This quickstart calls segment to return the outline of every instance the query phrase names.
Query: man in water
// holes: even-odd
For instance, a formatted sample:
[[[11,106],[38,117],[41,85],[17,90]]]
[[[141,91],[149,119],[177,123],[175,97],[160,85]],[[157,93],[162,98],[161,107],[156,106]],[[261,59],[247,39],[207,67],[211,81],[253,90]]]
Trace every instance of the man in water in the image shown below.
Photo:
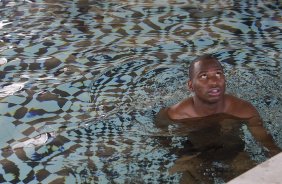
[[[231,95],[225,93],[225,78],[223,68],[217,58],[212,55],[203,55],[192,62],[189,68],[189,75],[188,88],[194,95],[170,107],[164,109],[159,112],[156,121],[156,125],[161,128],[166,127],[171,124],[176,124],[180,125],[181,129],[187,131],[187,136],[189,140],[188,152],[190,151],[189,156],[181,158],[171,170],[172,173],[179,171],[189,172],[191,176],[189,180],[192,178],[202,177],[197,175],[195,167],[201,163],[212,163],[223,160],[234,167],[240,167],[237,163],[233,163],[238,155],[242,157],[238,160],[242,160],[250,166],[253,166],[248,155],[247,157],[244,150],[244,143],[242,139],[242,122],[246,122],[247,127],[253,136],[267,151],[270,157],[280,152],[280,148],[276,145],[274,141],[263,126],[263,123],[258,112],[253,105],[248,102]],[[235,176],[232,175],[226,178],[230,179]],[[246,170],[238,171],[237,175]],[[205,170],[205,168],[199,169],[197,170]],[[181,160],[186,161],[181,163]]]

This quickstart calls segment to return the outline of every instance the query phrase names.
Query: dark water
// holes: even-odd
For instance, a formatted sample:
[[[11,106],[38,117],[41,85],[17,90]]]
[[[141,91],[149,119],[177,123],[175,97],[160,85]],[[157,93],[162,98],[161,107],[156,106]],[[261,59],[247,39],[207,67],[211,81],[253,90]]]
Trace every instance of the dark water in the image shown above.
[[[214,53],[223,63],[228,81],[228,92],[251,102],[258,108],[266,127],[273,136],[278,145],[282,146],[281,103],[282,96],[281,65],[282,36],[281,1],[141,1],[52,1],[12,1],[0,0],[0,121],[1,125],[0,142],[1,149],[0,162],[0,182],[23,183],[178,183],[189,175],[181,172],[172,173],[171,171],[183,156],[188,137],[176,133],[164,132],[157,129],[152,120],[154,114],[161,108],[175,103],[189,95],[186,88],[187,70],[190,61],[202,53]],[[260,162],[265,159],[263,151],[254,141],[248,131],[244,129],[245,148],[254,160]],[[215,161],[202,168],[212,168],[203,174],[210,175],[210,182],[223,183],[226,178],[217,171],[226,167],[220,163]],[[23,146],[24,141],[31,140],[36,137],[38,141]],[[203,163],[196,161],[192,164],[196,167]],[[24,147],[12,150],[15,145]]]

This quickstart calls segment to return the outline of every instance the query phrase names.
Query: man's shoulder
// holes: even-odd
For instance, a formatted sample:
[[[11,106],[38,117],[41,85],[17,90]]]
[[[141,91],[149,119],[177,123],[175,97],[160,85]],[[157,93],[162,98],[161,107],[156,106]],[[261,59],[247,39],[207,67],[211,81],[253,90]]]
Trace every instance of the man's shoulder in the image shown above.
[[[232,95],[226,95],[227,104],[228,110],[227,110],[229,114],[237,116],[243,118],[250,118],[258,115],[258,113],[255,107],[249,102],[245,100],[244,100]]]
[[[228,101],[228,102],[233,104],[234,105],[240,106],[242,105],[247,107],[249,108],[254,106],[249,102],[245,100],[235,96],[228,94],[226,94],[226,98]]]
[[[181,119],[188,118],[191,116],[189,115],[191,110],[192,110],[191,108],[192,102],[193,104],[192,98],[188,98],[174,105],[169,107],[167,111],[168,115],[171,119]]]

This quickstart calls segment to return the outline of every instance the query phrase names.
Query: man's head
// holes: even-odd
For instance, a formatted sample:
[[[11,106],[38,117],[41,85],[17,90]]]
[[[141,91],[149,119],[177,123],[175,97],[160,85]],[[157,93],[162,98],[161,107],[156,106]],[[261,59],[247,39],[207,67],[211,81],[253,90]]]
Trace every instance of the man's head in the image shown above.
[[[195,93],[195,97],[196,97],[202,101],[204,101],[210,103],[216,102],[220,100],[224,96],[225,90],[225,78],[222,65],[220,63],[216,57],[212,55],[211,55],[206,54],[199,57],[191,63],[190,67],[189,68],[189,77],[188,86],[191,91]]]
[[[195,67],[195,63],[200,62],[198,61],[214,60],[222,69],[223,71],[223,68],[221,64],[216,57],[211,54],[205,54],[203,55],[202,55],[198,57],[192,61],[189,67],[189,79],[191,80],[193,78]]]

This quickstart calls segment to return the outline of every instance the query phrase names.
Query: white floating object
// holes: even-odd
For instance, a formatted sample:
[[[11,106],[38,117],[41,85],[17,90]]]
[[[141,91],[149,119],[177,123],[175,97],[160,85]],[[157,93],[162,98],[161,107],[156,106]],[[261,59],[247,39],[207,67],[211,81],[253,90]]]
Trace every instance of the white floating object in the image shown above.
[[[24,148],[28,148],[33,147],[40,146],[46,143],[47,142],[50,135],[53,138],[54,134],[55,133],[43,133],[35,137],[22,142],[17,143],[11,147],[13,148],[11,149]],[[49,134],[49,135],[48,137],[48,134]]]
[[[11,22],[6,21],[8,20],[4,20],[0,21],[0,29],[4,28],[3,27],[3,26],[13,23]]]
[[[12,95],[18,91],[22,90],[27,82],[23,82],[25,83],[16,83],[12,84],[2,87],[2,89],[0,89],[0,97],[4,97],[7,96]]]
[[[7,59],[5,58],[0,58],[0,66],[6,64],[7,63]]]

